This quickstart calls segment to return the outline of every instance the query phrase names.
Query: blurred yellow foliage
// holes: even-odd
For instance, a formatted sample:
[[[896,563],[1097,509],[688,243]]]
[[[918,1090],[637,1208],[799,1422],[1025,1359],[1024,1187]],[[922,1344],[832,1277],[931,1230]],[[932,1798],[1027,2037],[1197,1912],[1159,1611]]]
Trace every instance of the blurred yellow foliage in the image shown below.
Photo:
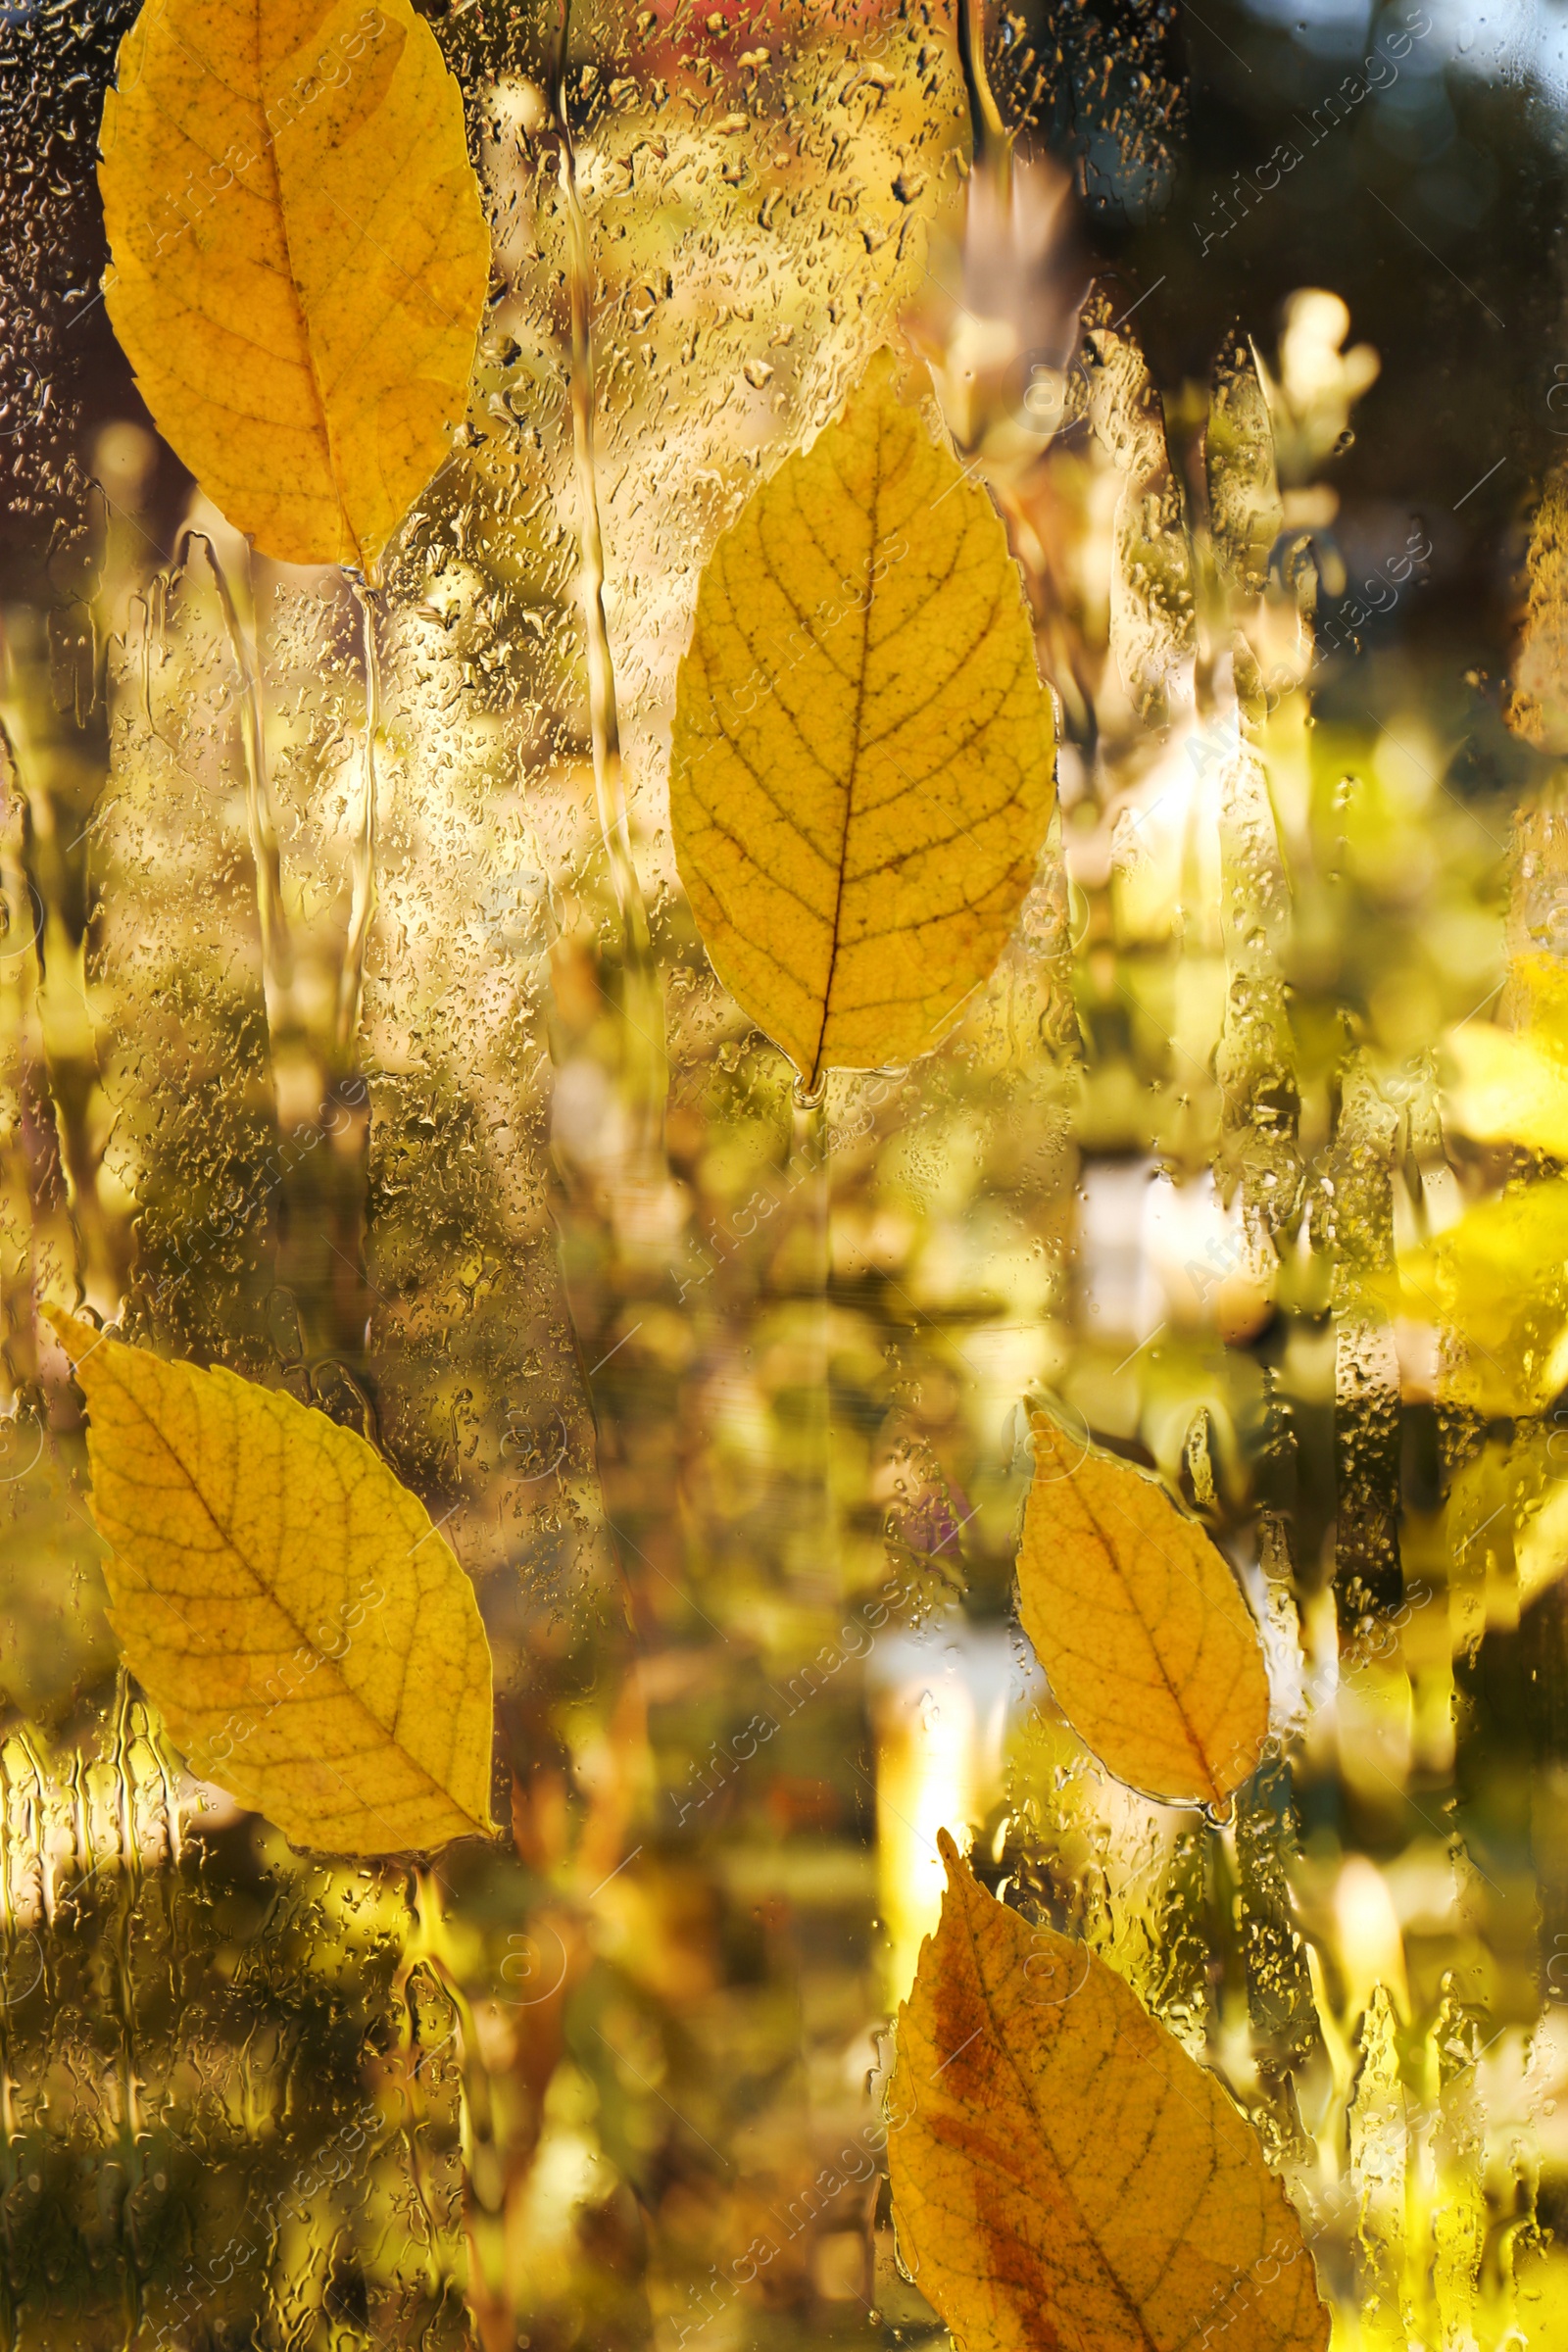
[[[1455,1398],[1492,1417],[1544,1411],[1568,1378],[1568,1180],[1553,1179],[1474,1205],[1450,1228],[1398,1261],[1398,1283],[1406,1312],[1446,1327],[1465,1351],[1451,1376]]]
[[[1536,1037],[1476,1021],[1453,1030],[1446,1040],[1447,1051],[1459,1070],[1459,1083],[1448,1091],[1447,1107],[1451,1126],[1482,1142],[1511,1142],[1559,1157],[1568,1157],[1568,1063]]]
[[[1515,732],[1542,751],[1559,755],[1568,749],[1568,472],[1559,465],[1548,477],[1532,525],[1528,562],[1528,594],[1525,619],[1514,673],[1514,692],[1505,716]]]

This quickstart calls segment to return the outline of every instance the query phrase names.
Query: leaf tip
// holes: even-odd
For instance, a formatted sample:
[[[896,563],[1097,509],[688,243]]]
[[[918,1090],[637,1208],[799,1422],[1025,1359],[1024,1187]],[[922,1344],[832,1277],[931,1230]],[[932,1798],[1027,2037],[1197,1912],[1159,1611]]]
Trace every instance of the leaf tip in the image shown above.
[[[51,1302],[44,1302],[40,1308],[41,1316],[53,1331],[69,1357],[74,1371],[105,1341],[107,1334],[95,1324]]]
[[[922,359],[884,343],[875,351],[848,403],[885,404],[917,412],[933,390],[929,368]]]

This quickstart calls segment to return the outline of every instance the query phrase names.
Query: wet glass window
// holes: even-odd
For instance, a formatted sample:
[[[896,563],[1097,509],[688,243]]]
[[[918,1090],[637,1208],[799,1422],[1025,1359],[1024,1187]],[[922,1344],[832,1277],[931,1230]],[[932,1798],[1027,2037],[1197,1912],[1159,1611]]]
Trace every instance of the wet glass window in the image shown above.
[[[13,2352],[777,2352],[861,2345],[1048,2352],[1552,2352],[1568,2324],[1568,26],[1540,0],[14,0],[0,19],[0,2331]]]

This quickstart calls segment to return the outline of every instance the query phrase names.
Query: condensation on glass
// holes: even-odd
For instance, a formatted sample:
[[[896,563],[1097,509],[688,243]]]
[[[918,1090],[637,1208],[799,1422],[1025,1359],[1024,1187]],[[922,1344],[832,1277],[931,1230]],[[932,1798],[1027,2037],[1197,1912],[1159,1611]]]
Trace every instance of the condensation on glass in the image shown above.
[[[1538,764],[1460,773],[1429,640],[1329,706],[1326,681],[1450,544],[1392,496],[1338,521],[1334,470],[1386,356],[1330,280],[1253,310],[1245,272],[1200,369],[1162,378],[1127,238],[1184,203],[1185,67],[1165,14],[784,1],[555,12],[476,2],[434,19],[466,96],[495,262],[467,419],[397,543],[371,630],[347,582],[256,560],[157,447],[125,384],[105,404],[73,356],[96,331],[90,148],[124,6],[80,23],[39,6],[10,16],[3,442],[14,509],[3,612],[0,1004],[0,2321],[9,2344],[702,2346],[930,2336],[938,2323],[897,2259],[877,2132],[889,2022],[941,1898],[936,1830],[967,1831],[988,1885],[1090,1942],[1232,2090],[1288,2181],[1348,2345],[1548,2346],[1568,2302],[1547,2224],[1568,2159],[1557,2104],[1568,1974],[1558,1399],[1568,1374],[1558,1141],[1515,1098],[1561,1082],[1560,585],[1540,549],[1514,734]],[[930,368],[932,411],[1005,517],[1060,716],[1059,817],[1003,964],[939,1051],[911,1069],[834,1077],[808,1152],[787,1067],[710,973],[673,868],[664,788],[673,685],[704,559],[758,478],[822,423],[887,341]],[[513,1840],[408,1869],[318,1862],[188,1777],[117,1659],[98,1569],[77,1403],[33,1308],[79,1294],[142,1343],[278,1384],[365,1432],[444,1523],[487,1619]],[[1229,1548],[1265,1629],[1277,1749],[1222,1821],[1152,1803],[1107,1779],[1052,1702],[1009,1614],[1032,1395],[1166,1474]],[[370,727],[375,906],[357,1027],[341,1030]],[[1447,74],[1542,74],[1442,24]],[[1229,267],[1212,209],[1170,269]],[[1357,622],[1341,542],[1377,559]],[[1437,119],[1412,66],[1395,131]]]

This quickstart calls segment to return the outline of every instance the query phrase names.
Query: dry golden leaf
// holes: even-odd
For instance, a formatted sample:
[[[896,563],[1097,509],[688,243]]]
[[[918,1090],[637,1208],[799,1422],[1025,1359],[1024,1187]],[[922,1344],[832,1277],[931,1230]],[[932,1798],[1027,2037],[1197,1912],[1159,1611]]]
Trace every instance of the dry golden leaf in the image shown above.
[[[1254,1771],[1267,1734],[1268,1689],[1259,1634],[1231,1568],[1200,1525],[1181,1510],[1159,1482],[1098,1448],[1073,1444],[1051,1416],[1038,1413],[1033,1422],[1036,1463],[1017,1564],[1021,1619],[1056,1700],[1080,1737],[1118,1780],[1167,1801],[1220,1803]]]
[[[1331,2331],[1297,2218],[1253,2132],[1217,2082],[1145,2011],[1131,1988],[1084,1945],[1029,1923],[986,1893],[945,1834],[940,1837],[949,1875],[938,1931],[923,1946],[914,1986],[899,2017],[897,2065],[890,2092],[888,2158],[901,2249],[917,2284],[967,2352],[1322,2352]]]
[[[432,1848],[464,1834],[496,1834],[489,1812],[493,1709],[490,1654],[470,1583],[422,1506],[361,1437],[289,1397],[227,1373],[165,1361],[48,1309],[88,1403],[93,1514],[105,1543],[113,1623],[127,1661],[194,1770],[270,1819],[298,1845],[362,1855]]]
[[[1054,722],[1015,568],[996,510],[897,395],[895,362],[881,353],[840,417],[760,488],[716,546],[700,584],[693,640],[680,667],[672,755],[671,812],[678,866],[718,977],[813,1085],[827,1068],[869,1068],[920,1054],[996,964],[1034,871],[1054,805]]]
[[[447,430],[462,411],[488,276],[489,240],[465,138],[461,93],[428,27],[404,0],[148,0],[119,52],[118,86],[105,101],[99,173],[113,266],[105,292],[111,318],[159,429],[232,524],[278,561],[354,565],[371,577],[387,541],[447,452]]]

